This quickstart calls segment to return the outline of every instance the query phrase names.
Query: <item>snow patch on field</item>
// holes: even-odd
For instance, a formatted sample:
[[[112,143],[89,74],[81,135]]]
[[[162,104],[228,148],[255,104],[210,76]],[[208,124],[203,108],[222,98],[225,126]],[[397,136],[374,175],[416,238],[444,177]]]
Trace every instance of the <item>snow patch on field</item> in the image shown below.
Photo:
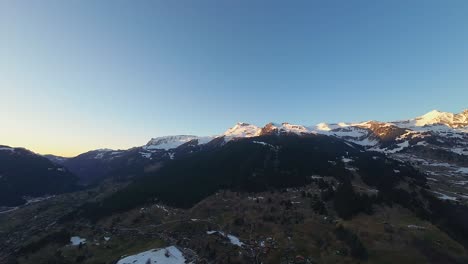
[[[439,199],[444,200],[458,201],[457,200],[457,198],[452,196],[449,196],[443,193],[435,191],[431,191],[436,194],[437,194]]]
[[[243,243],[235,236],[228,234],[227,236],[231,243],[232,244],[237,246],[242,247]]]
[[[71,245],[73,246],[77,246],[81,244],[85,244],[86,243],[86,239],[82,238],[81,238],[78,236],[74,236],[70,238]]]
[[[0,214],[4,214],[15,211],[21,207],[0,207]]]
[[[207,231],[208,236],[209,235],[212,235],[217,233],[224,237],[228,238],[231,244],[241,247],[242,247],[244,243],[241,242],[239,238],[233,235],[229,234],[225,234],[225,233],[221,231],[217,231],[211,230],[213,231]]]
[[[253,143],[262,145],[267,146],[271,144],[265,143],[267,142],[253,141]]]
[[[457,154],[462,155],[468,155],[468,148],[452,148],[449,150]]]
[[[168,154],[170,159],[173,160],[175,157],[175,153],[171,152],[169,153]]]
[[[154,264],[185,264],[186,260],[182,253],[178,248],[174,246],[170,246],[162,249],[154,249],[139,253],[134,255],[128,256],[118,261],[117,264],[145,264],[149,263]]]
[[[275,146],[265,142],[257,141],[252,141],[253,143],[258,144],[269,147],[274,149],[276,148]]]
[[[409,142],[407,141],[397,144],[398,147],[394,149],[390,150],[385,151],[388,153],[395,153],[400,151],[409,146]]]
[[[426,229],[425,227],[412,224],[406,226],[409,228],[412,229],[417,229],[422,230]]]

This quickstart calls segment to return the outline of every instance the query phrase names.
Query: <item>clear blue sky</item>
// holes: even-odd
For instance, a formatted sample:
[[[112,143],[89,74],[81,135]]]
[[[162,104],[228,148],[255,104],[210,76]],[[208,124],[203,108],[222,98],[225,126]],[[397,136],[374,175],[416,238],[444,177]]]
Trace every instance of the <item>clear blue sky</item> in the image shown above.
[[[221,133],[236,122],[241,121],[262,125],[270,121],[310,125],[322,122],[405,119],[423,114],[432,109],[457,112],[468,106],[468,1],[459,0],[443,1],[335,1],[331,0],[283,1],[225,0],[201,1],[91,1],[3,0],[0,6],[0,144],[28,147],[35,151],[71,155],[95,148],[125,148],[143,144],[151,137],[172,134],[188,134],[207,135]]]

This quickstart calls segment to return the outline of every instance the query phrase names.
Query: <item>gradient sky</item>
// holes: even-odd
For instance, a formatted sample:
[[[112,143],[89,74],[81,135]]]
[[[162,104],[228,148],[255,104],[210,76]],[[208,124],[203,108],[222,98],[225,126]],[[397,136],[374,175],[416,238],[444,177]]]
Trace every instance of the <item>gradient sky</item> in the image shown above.
[[[332,1],[257,1],[249,0],[177,1],[92,1],[2,0],[0,6],[0,144],[25,147],[37,152],[71,156],[95,148],[126,148],[145,144],[152,137],[173,134],[217,135],[240,120],[260,125],[272,121],[310,125],[322,122],[405,119],[417,116],[434,109],[457,113],[468,106],[468,0],[435,1]]]

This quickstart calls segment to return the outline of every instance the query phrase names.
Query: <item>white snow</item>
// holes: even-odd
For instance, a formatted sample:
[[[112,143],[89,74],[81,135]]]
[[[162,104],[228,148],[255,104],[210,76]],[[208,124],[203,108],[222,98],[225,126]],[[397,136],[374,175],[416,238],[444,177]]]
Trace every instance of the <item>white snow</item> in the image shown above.
[[[161,209],[165,212],[167,212],[168,214],[169,210],[163,205],[155,204],[157,205],[154,205],[156,208]]]
[[[197,140],[197,144],[200,145],[205,144],[212,140],[215,137],[206,136],[208,137],[201,137],[190,135],[176,135],[174,136],[168,136],[153,138],[144,146],[143,145],[143,149],[149,150],[153,150],[160,149],[167,150],[176,148],[188,142],[195,140]]]
[[[296,125],[288,123],[287,124],[286,122],[279,125],[272,124],[280,133],[292,133],[300,135],[303,134],[308,134],[313,132],[308,128],[302,125]]]
[[[437,194],[439,199],[444,200],[448,200],[455,201],[458,199],[455,197],[446,195],[446,194],[439,192],[435,191],[431,191],[436,194]]]
[[[462,155],[468,155],[468,147],[463,147],[458,148],[450,148],[450,152],[451,151],[457,154]]]
[[[422,146],[427,146],[428,144],[428,143],[424,141],[421,141],[419,142],[415,145]]]
[[[468,174],[468,168],[467,167],[463,167],[461,168],[460,168],[456,171],[459,173]]]
[[[125,257],[118,261],[117,264],[145,264],[149,263],[154,264],[185,264],[186,260],[182,253],[178,248],[174,246],[164,248],[160,249],[154,249],[146,251],[133,255]]]
[[[244,243],[241,242],[238,237],[235,236],[230,234],[225,234],[225,233],[221,231],[216,231],[213,230],[205,232],[209,235],[215,234],[217,233],[224,237],[228,238],[231,244],[241,247],[242,247]]]
[[[143,152],[139,152],[140,154],[143,158],[147,158],[147,159],[151,158],[151,153]]]
[[[423,126],[435,124],[447,124],[468,122],[468,119],[466,115],[463,115],[463,113],[459,114],[455,114],[446,112],[441,112],[437,110],[434,110],[429,112],[424,115],[419,117],[414,120],[416,126]]]
[[[266,146],[271,145],[267,143],[266,142],[254,141],[253,141],[253,143],[258,144],[260,144]]]
[[[313,130],[320,131],[329,131],[338,128],[347,127],[351,125],[342,122],[341,123],[335,124],[320,123],[315,126]]]
[[[331,131],[330,134],[331,134],[338,137],[360,138],[367,136],[368,132],[365,130],[354,127],[345,127],[347,128],[342,128],[338,130]]]
[[[464,180],[465,181],[450,181],[454,184],[459,185],[464,185],[468,184],[468,181]]]
[[[396,121],[392,123],[400,127],[409,128],[415,130],[416,127],[420,127],[422,131],[423,130],[437,130],[441,131],[443,130],[447,130],[447,128],[456,128],[466,126],[468,125],[468,111],[466,110],[460,113],[456,114],[447,112],[442,112],[437,110],[433,110],[425,114],[416,118],[402,121]]]
[[[384,150],[384,152],[389,153],[395,153],[400,151],[404,149],[405,148],[409,147],[409,143],[408,141],[404,141],[404,142],[397,144],[395,144],[399,147],[393,149],[387,150],[389,149]]]
[[[24,205],[27,205],[44,201],[55,197],[55,195],[46,195],[48,196],[36,197],[24,197],[22,198],[26,200],[26,204]]]
[[[229,239],[231,243],[232,244],[237,246],[242,247],[243,243],[235,236],[228,234],[227,236]]]
[[[359,145],[367,147],[378,145],[378,141],[376,139],[370,138],[370,133],[368,129],[369,124],[365,123],[353,123],[349,124],[341,123],[333,125],[327,125],[323,123],[317,125],[312,132],[336,137],[341,138],[349,142]]]
[[[447,113],[434,110],[422,116],[412,119],[400,121],[388,122],[381,122],[371,121],[352,123],[337,123],[333,124],[321,123],[314,126],[308,126],[286,123],[269,123],[267,128],[283,133],[281,132],[300,134],[322,134],[341,138],[348,142],[354,143],[366,147],[373,147],[371,150],[387,153],[395,153],[409,147],[409,139],[430,137],[429,131],[444,137],[449,137],[463,141],[468,133],[468,110],[458,114]],[[201,137],[189,135],[179,135],[177,136],[172,136],[153,138],[143,148],[147,150],[153,150],[162,149],[167,150],[175,148],[183,144],[193,140],[198,140],[198,144],[205,144],[216,137]],[[407,129],[405,133],[397,138],[401,142],[393,149],[380,149],[378,145],[380,141],[371,130],[376,126],[381,127],[397,127]],[[236,138],[246,138],[260,136],[263,128],[247,123],[239,122],[219,136],[224,136],[225,142],[229,141]],[[468,144],[457,144],[456,147],[452,147],[451,151],[463,155],[468,155]],[[427,142],[421,141],[417,145],[427,145]]]
[[[97,152],[97,153],[94,158],[97,159],[101,159],[105,156],[104,155],[110,152],[113,152],[113,150],[104,148],[102,149],[98,149],[94,151]]]
[[[253,141],[253,143],[258,144],[269,147],[273,149],[277,149],[279,148],[275,146],[265,142],[257,141]]]
[[[406,226],[411,229],[417,229],[421,230],[426,229],[425,227],[411,224]]]
[[[198,145],[203,145],[208,143],[214,139],[214,137],[212,136],[202,136],[204,137],[200,137],[196,138],[198,139]]]
[[[0,151],[9,151],[14,152],[14,148],[3,146],[1,146],[0,149]]]
[[[261,129],[262,128],[257,127],[257,126],[246,123],[239,122],[233,127],[229,129],[223,134],[227,139],[228,141],[234,138],[238,138],[253,137],[260,135]]]
[[[70,239],[70,241],[72,246],[77,246],[83,243],[83,244],[86,243],[86,239],[82,238],[81,238],[78,236],[72,236]]]
[[[448,163],[430,163],[426,162],[425,165],[437,167],[452,167],[452,165]]]
[[[0,208],[0,209],[4,211],[0,211],[0,214],[4,214],[15,211],[16,210],[20,208],[21,207],[4,207]]]
[[[252,201],[258,200],[262,200],[265,198],[261,196],[255,197],[248,196],[247,199],[250,200],[254,200]]]

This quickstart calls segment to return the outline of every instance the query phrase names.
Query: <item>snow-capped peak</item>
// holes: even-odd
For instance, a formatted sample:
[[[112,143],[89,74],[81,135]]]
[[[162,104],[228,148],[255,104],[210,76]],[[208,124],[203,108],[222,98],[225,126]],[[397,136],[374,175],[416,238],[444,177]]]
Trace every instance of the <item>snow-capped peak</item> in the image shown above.
[[[300,135],[301,134],[307,134],[312,132],[310,129],[302,125],[297,125],[284,122],[284,123],[279,124],[275,123],[269,123],[262,128],[261,133],[261,134],[280,133],[278,134],[287,133],[292,133]]]
[[[151,139],[143,148],[148,150],[157,149],[162,149],[167,150],[176,148],[180,146],[181,145],[194,140],[198,140],[198,144],[204,144],[212,140],[214,138],[212,137],[200,137],[192,135],[176,135],[174,136],[166,136],[154,138]]]
[[[463,127],[468,126],[468,110],[465,109],[464,111],[458,114],[447,112],[442,112],[437,110],[433,110],[421,116],[409,120],[393,122],[395,124],[399,126],[409,127],[413,126],[414,127],[421,127],[435,125],[444,125],[452,128]]]
[[[322,122],[322,123],[317,124],[313,129],[315,131],[328,131],[339,128],[347,127],[352,125],[354,124],[349,124],[342,122],[335,124],[330,124]]]
[[[226,131],[223,135],[230,138],[254,137],[260,135],[261,130],[262,129],[258,127],[247,123],[239,122],[234,126]]]
[[[443,112],[437,110],[433,110],[415,119],[415,125],[418,126],[422,126],[435,124],[440,123],[444,124],[445,123],[450,123],[453,121],[454,115],[453,113]]]
[[[288,132],[300,134],[306,133],[310,133],[310,130],[304,126],[302,125],[296,125],[288,123],[283,123],[281,129],[282,129]]]

